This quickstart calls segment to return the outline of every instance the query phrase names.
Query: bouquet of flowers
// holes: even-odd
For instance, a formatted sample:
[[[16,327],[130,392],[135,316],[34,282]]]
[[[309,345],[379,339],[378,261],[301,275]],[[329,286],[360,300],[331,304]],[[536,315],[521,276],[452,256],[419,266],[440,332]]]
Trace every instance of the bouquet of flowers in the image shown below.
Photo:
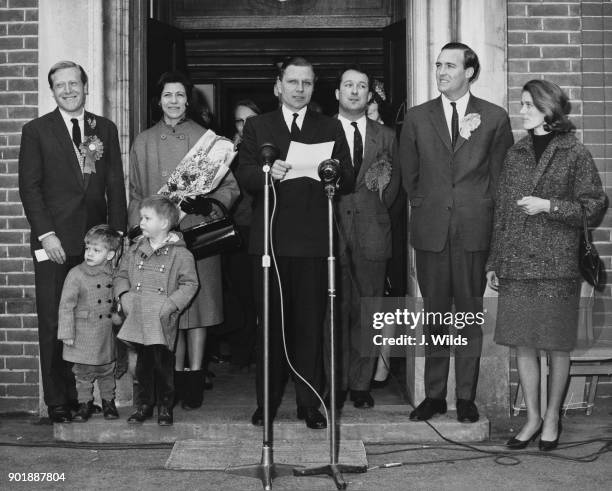
[[[219,184],[228,171],[231,163],[236,154],[233,143],[228,139],[217,135],[209,129],[184,157],[169,177],[165,185],[159,190],[158,194],[162,194],[168,197],[178,206],[187,197],[207,194],[213,191]]]
[[[387,159],[381,158],[370,166],[365,175],[365,181],[367,189],[379,192],[379,196],[381,201],[383,200],[383,193],[390,181],[392,168],[391,164]]]

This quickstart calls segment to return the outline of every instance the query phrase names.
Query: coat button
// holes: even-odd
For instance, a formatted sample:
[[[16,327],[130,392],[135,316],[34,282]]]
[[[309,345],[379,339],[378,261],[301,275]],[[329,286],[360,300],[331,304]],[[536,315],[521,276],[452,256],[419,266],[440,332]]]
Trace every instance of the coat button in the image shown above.
[[[168,137],[164,134],[162,134],[160,138],[162,139],[160,140],[164,140]]]
[[[164,292],[164,288],[163,287],[159,287],[158,289],[158,293],[161,294],[165,293]]]
[[[99,317],[101,320],[103,316],[101,315],[99,315]]]
[[[112,303],[112,301],[113,300],[109,299],[108,298],[107,303]]]
[[[107,284],[106,287],[108,288],[112,288],[112,284]]]
[[[184,134],[180,134],[179,137],[180,140],[184,140],[185,139],[185,135]]]
[[[107,314],[107,318],[111,318],[113,316],[111,314]]]
[[[102,301],[100,300],[102,299],[98,299],[98,302],[100,305]]]
[[[96,288],[101,288],[101,285],[99,284],[95,285],[98,287]]]

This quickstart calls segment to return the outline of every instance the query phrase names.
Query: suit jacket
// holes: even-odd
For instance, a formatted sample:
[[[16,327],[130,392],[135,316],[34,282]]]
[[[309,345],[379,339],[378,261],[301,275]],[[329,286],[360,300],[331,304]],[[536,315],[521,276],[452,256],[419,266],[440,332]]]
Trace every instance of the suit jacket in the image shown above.
[[[536,163],[531,136],[527,136],[515,144],[508,152],[500,179],[495,211],[494,229],[486,271],[494,270],[499,278],[522,279],[552,279],[580,277],[578,266],[579,237],[583,226],[582,207],[586,212],[589,223],[595,225],[607,209],[607,200],[598,171],[589,151],[572,134],[558,134],[552,140]],[[534,196],[550,200],[551,212],[529,216],[521,211],[515,202],[525,196]]]
[[[96,135],[103,143],[103,155],[95,164],[95,173],[83,175],[71,138],[58,108],[24,125],[22,133],[19,161],[19,191],[24,210],[31,227],[30,241],[33,250],[41,247],[38,237],[53,230],[60,240],[67,255],[80,255],[84,248],[83,239],[88,229],[97,224],[107,223],[117,231],[125,231],[127,218],[125,189],[121,157],[116,126],[108,119],[86,112],[84,119],[84,136]]]
[[[459,232],[466,251],[486,251],[489,247],[492,225],[495,192],[498,178],[507,149],[514,143],[507,113],[500,107],[470,95],[465,114],[476,113],[480,115],[481,123],[471,134],[468,140],[460,136],[453,151],[451,140],[442,105],[441,96],[407,111],[400,138],[398,157],[401,168],[403,183],[411,205],[410,232],[411,244],[417,249],[439,253],[445,246],[451,226]]]
[[[275,253],[280,256],[305,257],[326,257],[328,252],[328,237],[327,200],[322,182],[304,177],[275,183],[277,197],[276,212],[273,227],[273,236]],[[244,127],[243,138],[239,153],[239,165],[237,174],[240,185],[254,196],[254,208],[249,250],[250,254],[261,254],[263,250],[263,211],[264,179],[260,156],[260,146],[265,143],[272,143],[280,149],[279,159],[286,160],[291,137],[280,108],[274,111],[248,119]],[[339,192],[344,194],[353,190],[354,176],[349,149],[341,124],[338,120],[307,110],[298,141],[309,144],[334,141],[332,157],[339,160],[341,169],[340,187]]]
[[[398,165],[393,165],[390,182],[384,190],[382,203],[378,192],[367,189],[365,175],[372,165],[382,159],[392,164],[395,150],[395,133],[391,129],[372,120],[367,118],[364,146],[364,154],[362,164],[356,179],[354,193],[340,196],[338,203],[338,213],[341,230],[339,237],[339,250],[342,255],[346,250],[347,246],[354,250],[358,248],[367,260],[384,260],[391,257],[391,225],[388,209],[393,203],[398,193],[400,182],[400,174]],[[354,241],[345,236],[353,227],[355,231]],[[345,239],[350,240],[348,245]]]

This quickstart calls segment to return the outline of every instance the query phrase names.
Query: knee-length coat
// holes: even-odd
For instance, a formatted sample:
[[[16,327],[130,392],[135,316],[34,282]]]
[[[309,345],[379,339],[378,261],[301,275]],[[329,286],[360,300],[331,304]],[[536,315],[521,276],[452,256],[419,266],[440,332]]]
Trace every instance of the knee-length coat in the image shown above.
[[[162,120],[151,128],[139,134],[134,141],[130,155],[129,194],[130,199],[128,213],[130,227],[139,224],[139,204],[143,198],[157,193],[182,159],[201,137],[207,130],[187,118],[173,127]],[[197,261],[197,270],[200,283],[200,289],[190,306],[181,317],[180,328],[204,327],[223,323],[222,277],[220,256],[213,256]],[[236,180],[230,170],[216,190],[208,195],[220,201],[229,209],[241,194]],[[198,222],[197,216],[189,215],[183,219],[182,226],[189,226],[188,222]]]

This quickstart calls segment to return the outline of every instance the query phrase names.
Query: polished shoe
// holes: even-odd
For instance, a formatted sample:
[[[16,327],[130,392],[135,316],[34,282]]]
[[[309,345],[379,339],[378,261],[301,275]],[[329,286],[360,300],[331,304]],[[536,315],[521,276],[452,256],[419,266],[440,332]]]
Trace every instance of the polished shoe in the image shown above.
[[[145,404],[143,404],[137,408],[137,409],[133,414],[128,417],[127,422],[131,424],[137,424],[142,423],[153,415],[153,407]]]
[[[411,412],[409,416],[410,420],[415,420],[424,421],[429,419],[436,414],[445,414],[447,410],[447,405],[445,400],[441,399],[425,398],[418,407],[417,407]]]
[[[514,437],[510,438],[505,444],[508,449],[518,450],[526,448],[530,442],[534,441],[540,434],[542,429],[542,423],[536,431],[529,439],[525,440],[521,440]]]
[[[354,407],[361,409],[366,409],[374,407],[374,399],[368,391],[360,391],[352,390],[350,398],[354,403]]]
[[[70,409],[66,406],[54,406],[48,408],[48,412],[49,420],[53,423],[69,423],[72,421],[72,417]]]
[[[158,406],[158,425],[163,426],[169,426],[173,425],[173,417],[172,408],[168,406]]]
[[[323,429],[327,428],[327,423],[325,418],[321,412],[317,408],[309,407],[298,407],[297,412],[297,417],[301,420],[305,420],[306,426],[311,429]]]
[[[558,447],[559,439],[562,430],[562,426],[561,421],[559,421],[558,426],[558,432],[557,437],[556,439],[551,441],[547,440],[540,439],[539,444],[539,449],[543,451],[551,451],[557,448]]]
[[[251,421],[254,426],[258,426],[260,427],[264,425],[264,420],[263,407],[258,406],[251,418]],[[273,421],[276,415],[276,408],[270,408],[270,421]]]
[[[89,403],[80,403],[77,411],[72,418],[74,422],[84,422],[88,421],[88,420],[91,415],[91,408]]]
[[[116,408],[115,404],[114,399],[108,400],[102,399],[102,405],[103,415],[104,419],[110,420],[119,418],[119,414]]]
[[[457,420],[460,422],[468,422],[473,423],[479,420],[479,414],[476,406],[473,401],[469,400],[461,399],[457,399],[456,404]]]

